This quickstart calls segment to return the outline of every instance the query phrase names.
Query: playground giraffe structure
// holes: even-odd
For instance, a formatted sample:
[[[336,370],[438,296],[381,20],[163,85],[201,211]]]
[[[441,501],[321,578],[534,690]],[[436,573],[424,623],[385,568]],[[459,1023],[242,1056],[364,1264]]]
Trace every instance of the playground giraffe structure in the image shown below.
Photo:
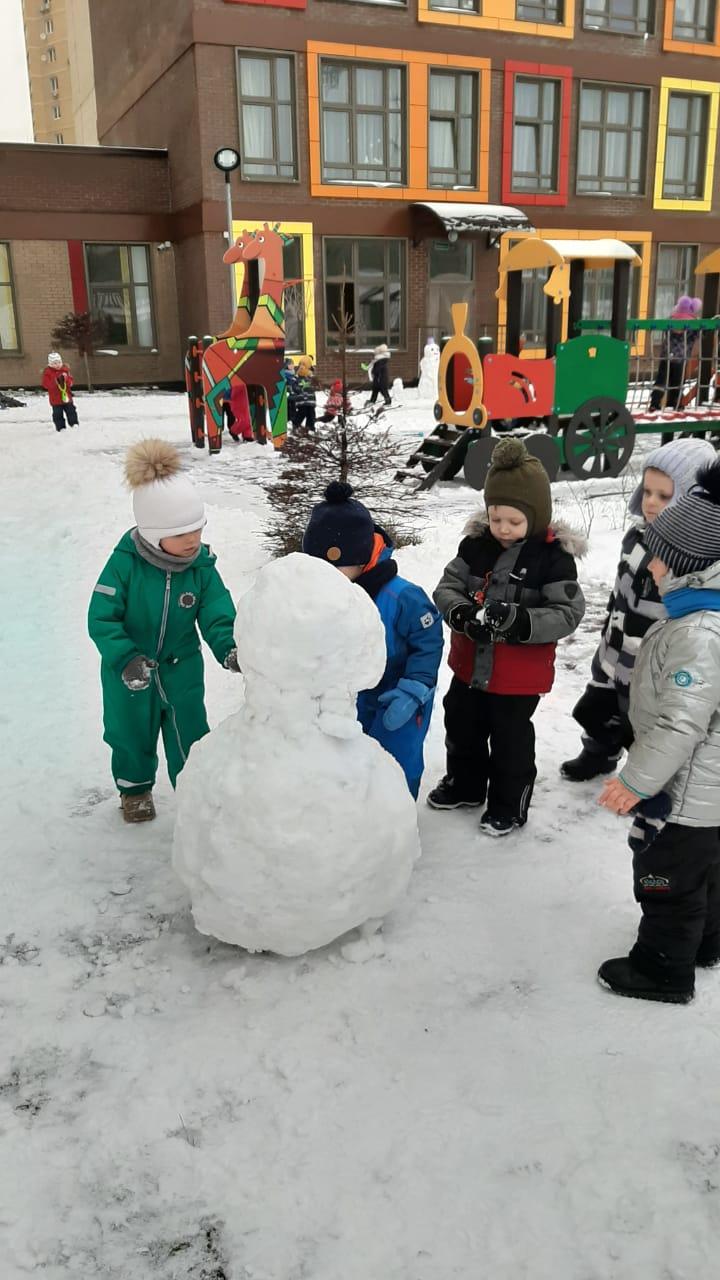
[[[219,452],[222,444],[223,402],[229,399],[234,384],[241,383],[246,387],[249,413],[256,441],[266,443],[268,417],[272,442],[278,450],[284,443],[287,430],[287,382],[281,375],[285,351],[284,292],[286,285],[297,282],[284,280],[283,249],[292,239],[280,233],[279,226],[266,223],[261,230],[244,232],[224,254],[223,261],[226,265],[242,264],[244,269],[237,307],[230,327],[214,341],[207,340],[202,354],[202,378],[206,427],[209,453]]]

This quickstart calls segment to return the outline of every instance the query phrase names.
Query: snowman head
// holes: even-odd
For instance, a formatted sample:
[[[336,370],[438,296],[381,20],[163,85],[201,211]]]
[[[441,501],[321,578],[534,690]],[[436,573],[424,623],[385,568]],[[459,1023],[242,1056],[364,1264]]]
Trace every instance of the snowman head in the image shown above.
[[[238,605],[236,629],[239,663],[249,683],[255,676],[271,682],[277,689],[298,692],[316,699],[330,694],[353,695],[378,684],[386,665],[385,632],[380,616],[368,594],[327,563],[303,553],[294,553],[266,565]]]

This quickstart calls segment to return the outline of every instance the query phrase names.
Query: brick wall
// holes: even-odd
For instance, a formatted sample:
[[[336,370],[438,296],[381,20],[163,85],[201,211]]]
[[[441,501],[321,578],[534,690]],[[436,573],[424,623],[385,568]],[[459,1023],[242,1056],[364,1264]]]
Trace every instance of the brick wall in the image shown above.
[[[0,387],[33,387],[38,385],[52,344],[50,334],[58,320],[74,308],[66,241],[39,240],[14,240],[10,245],[14,284],[14,298],[22,351],[20,356],[0,353]],[[95,356],[91,363],[91,377],[99,385],[172,383],[182,381],[183,373],[177,311],[173,252],[158,253],[151,245],[151,262],[157,353],[130,353],[113,356]],[[85,376],[83,363],[76,353],[63,352],[71,365],[76,382],[83,384]]]

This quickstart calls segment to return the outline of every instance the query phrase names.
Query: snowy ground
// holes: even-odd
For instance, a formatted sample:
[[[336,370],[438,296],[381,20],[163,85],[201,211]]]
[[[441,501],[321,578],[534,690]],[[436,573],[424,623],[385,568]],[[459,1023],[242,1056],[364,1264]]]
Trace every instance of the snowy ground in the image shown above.
[[[618,1000],[595,984],[597,963],[628,948],[636,925],[625,826],[595,806],[597,788],[560,782],[557,764],[579,744],[569,713],[583,683],[615,560],[629,481],[556,487],[565,517],[591,527],[592,552],[582,571],[590,602],[586,625],[560,653],[557,686],[537,713],[540,777],[529,826],[505,842],[487,842],[477,832],[477,815],[419,812],[423,851],[407,901],[384,928],[384,951],[363,964],[347,963],[337,945],[296,961],[250,956],[197,935],[169,863],[174,799],[166,781],[157,786],[159,819],[144,828],[122,826],[101,734],[98,659],[84,631],[87,600],[101,565],[130,520],[121,478],[122,449],[140,434],[159,433],[179,442],[209,504],[209,534],[231,589],[239,596],[267,557],[261,536],[266,507],[257,476],[278,463],[269,448],[229,446],[214,460],[190,448],[183,397],[99,395],[79,398],[81,427],[56,436],[42,399],[0,414],[2,461],[0,530],[6,602],[0,632],[4,892],[0,909],[0,1275],[7,1280],[436,1280],[706,1280],[716,1276],[720,1220],[720,1123],[717,1106],[720,976],[699,971],[697,1000],[688,1009]],[[432,589],[478,496],[457,481],[429,493],[424,542],[399,554],[402,569]],[[211,724],[238,707],[242,684],[207,657]],[[407,394],[393,421],[413,442],[430,424],[430,411]],[[442,714],[439,705],[429,739],[427,785],[443,770]]]

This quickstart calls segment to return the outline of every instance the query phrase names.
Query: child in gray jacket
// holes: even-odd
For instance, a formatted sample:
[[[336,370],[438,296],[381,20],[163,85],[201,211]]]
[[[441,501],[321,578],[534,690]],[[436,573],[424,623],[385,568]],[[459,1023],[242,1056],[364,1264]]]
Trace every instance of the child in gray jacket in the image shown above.
[[[700,470],[695,488],[677,503],[661,512],[645,534],[653,558],[649,566],[668,614],[647,632],[636,662],[630,692],[630,719],[635,739],[619,777],[607,782],[599,802],[620,815],[640,807],[646,838],[633,844],[634,892],[643,912],[637,940],[628,956],[606,961],[599,970],[599,980],[619,995],[683,1004],[693,999],[695,966],[711,968],[720,962],[720,461]]]

